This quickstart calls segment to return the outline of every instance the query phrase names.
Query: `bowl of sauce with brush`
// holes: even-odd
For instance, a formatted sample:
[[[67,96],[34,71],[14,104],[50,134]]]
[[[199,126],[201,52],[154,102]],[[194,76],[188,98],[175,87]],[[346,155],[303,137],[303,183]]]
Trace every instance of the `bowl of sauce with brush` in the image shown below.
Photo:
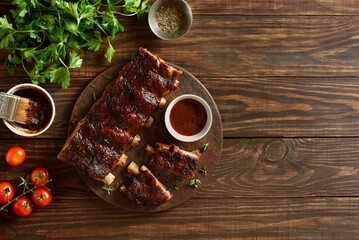
[[[6,126],[13,132],[21,136],[27,137],[31,137],[39,135],[45,132],[51,125],[54,119],[55,115],[55,105],[53,99],[49,93],[44,89],[38,85],[25,83],[17,85],[10,89],[7,93],[18,96],[24,98],[30,99],[25,111],[23,113],[24,116],[21,116],[23,119],[22,123],[11,122],[3,120]]]
[[[168,106],[165,113],[165,124],[167,129],[172,136],[178,140],[185,142],[193,142],[198,140],[202,138],[207,134],[211,127],[212,123],[212,113],[211,109],[206,101],[200,97],[196,95],[190,94],[184,94],[174,99]]]

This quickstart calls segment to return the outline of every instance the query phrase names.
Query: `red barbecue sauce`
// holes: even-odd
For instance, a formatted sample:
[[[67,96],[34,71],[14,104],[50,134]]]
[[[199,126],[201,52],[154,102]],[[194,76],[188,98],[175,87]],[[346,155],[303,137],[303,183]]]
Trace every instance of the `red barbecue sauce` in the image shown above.
[[[207,116],[206,111],[202,104],[195,100],[191,99],[183,99],[176,103],[173,107],[170,113],[170,122],[174,130],[178,133],[185,136],[191,136],[196,134],[200,132],[204,127],[207,121]]]

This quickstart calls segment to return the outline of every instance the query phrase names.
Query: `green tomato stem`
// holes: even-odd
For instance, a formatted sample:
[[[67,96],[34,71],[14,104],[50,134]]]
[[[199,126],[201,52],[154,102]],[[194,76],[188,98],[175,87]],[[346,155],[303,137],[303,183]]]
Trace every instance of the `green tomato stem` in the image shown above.
[[[42,186],[46,186],[44,185],[47,184],[47,183],[52,181],[52,179],[50,179],[43,184],[36,186],[35,186],[32,188],[26,191],[22,191],[24,192],[12,200],[5,204],[0,208],[0,211],[8,211],[5,208],[21,197],[29,193],[34,191],[36,189]]]

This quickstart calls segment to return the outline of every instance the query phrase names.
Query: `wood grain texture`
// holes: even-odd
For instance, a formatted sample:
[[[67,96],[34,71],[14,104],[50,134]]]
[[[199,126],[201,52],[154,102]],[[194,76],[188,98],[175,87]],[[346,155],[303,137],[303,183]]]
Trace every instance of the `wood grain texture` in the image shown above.
[[[357,137],[359,133],[359,87],[357,78],[312,78],[270,77],[264,78],[248,77],[246,78],[203,78],[199,79],[213,96],[221,114],[225,137],[331,137],[336,136]],[[77,99],[83,89],[91,80],[87,78],[74,79],[70,88],[62,91],[58,86],[48,84],[44,86],[56,100],[56,118],[49,130],[38,138],[66,138],[70,114]],[[17,138],[5,126],[1,120],[0,134],[7,138]],[[7,91],[9,84],[3,80],[0,84],[0,91]],[[13,78],[11,86],[25,81],[21,78]]]
[[[209,0],[205,1],[197,0],[188,0],[188,2],[191,6],[194,13],[197,14],[203,14],[226,15],[230,14],[241,15],[358,15],[359,11],[358,5],[355,0],[314,0],[259,0],[223,1]]]
[[[205,1],[199,0],[187,0],[191,7],[194,14],[202,14],[225,15],[231,14],[242,15],[359,15],[359,8],[355,0],[300,0],[302,1],[294,0],[248,0],[234,1],[236,0],[227,1],[209,0]],[[10,0],[2,0],[0,3],[0,14],[4,14],[8,13],[8,8],[11,7]]]
[[[7,180],[17,185],[19,181],[18,176],[26,176],[34,167],[43,166],[48,168],[53,180],[49,185],[54,195],[53,203],[46,209],[36,209],[29,218],[17,218],[11,213],[0,212],[0,239],[197,239],[359,239],[359,201],[358,191],[359,187],[359,115],[359,74],[358,67],[359,5],[357,0],[220,0],[188,0],[194,14],[193,25],[188,35],[176,41],[164,41],[157,38],[151,33],[147,24],[137,22],[136,18],[118,18],[127,31],[118,35],[113,43],[117,53],[111,64],[104,60],[105,45],[96,53],[80,52],[84,59],[83,68],[72,71],[71,87],[65,91],[54,85],[44,85],[55,98],[57,110],[55,122],[47,133],[37,138],[27,139],[16,137],[0,122],[0,159],[4,159],[5,151],[14,144],[24,147],[28,154],[25,164],[15,168],[6,165],[5,161],[0,161],[0,181]],[[199,79],[214,97],[221,114],[225,137],[222,157],[207,184],[194,198],[169,211],[152,214],[139,214],[123,211],[105,202],[91,191],[72,167],[55,159],[65,140],[71,111],[76,100],[83,89],[95,76],[112,66],[127,63],[139,46],[147,48],[164,59],[185,68]],[[0,91],[6,91],[16,84],[30,81],[26,74],[20,67],[11,77],[0,63]],[[0,14],[9,13],[10,0],[0,1]],[[0,50],[0,62],[4,62],[6,51]]]
[[[225,139],[221,158],[207,184],[194,198],[199,199],[245,198],[260,197],[291,197],[327,197],[358,196],[359,180],[359,169],[358,165],[359,153],[359,138],[326,138],[280,139],[274,138],[272,139]],[[55,159],[63,144],[63,140],[55,140],[37,139],[35,140],[10,140],[0,146],[0,159],[4,159],[5,152],[11,145],[20,144],[27,152],[26,164],[13,168],[7,165],[4,161],[0,161],[0,179],[5,179],[17,185],[19,180],[18,175],[25,176],[36,166],[43,166],[48,168],[54,180],[51,184],[59,196],[67,198],[77,197],[83,195],[92,198],[97,198],[83,182],[72,166]],[[279,142],[285,146],[284,154],[278,156],[278,149],[272,145]],[[105,202],[98,197],[99,202]]]
[[[359,218],[359,198],[354,198],[303,198],[294,198],[286,199],[278,198],[224,199],[205,200],[201,199],[193,199],[177,208],[163,213],[145,214],[130,214],[121,210],[114,209],[110,206],[83,197],[71,200],[67,200],[57,197],[54,201],[52,208],[38,209],[33,213],[31,218],[16,218],[6,215],[0,226],[2,239],[65,239],[186,239],[314,239],[356,239],[359,233],[357,225]]]
[[[350,136],[357,137],[359,133],[359,87],[357,78],[275,78],[271,77],[265,78],[249,78],[201,79],[212,94],[220,110],[224,127],[224,136],[229,137],[288,137],[339,136]]]
[[[186,239],[190,238],[203,239],[239,238],[258,239],[355,239],[359,232],[357,225],[359,213],[359,198],[338,196],[357,196],[359,177],[357,165],[359,139],[282,139],[287,148],[287,153],[283,159],[271,162],[266,159],[268,146],[279,139],[225,140],[223,156],[206,187],[194,198],[167,212],[152,214],[134,214],[113,207],[95,195],[83,182],[73,169],[55,158],[62,145],[62,140],[49,142],[39,139],[30,141],[24,140],[10,141],[0,147],[0,153],[4,153],[7,148],[15,143],[20,144],[28,151],[27,163],[17,168],[11,168],[1,161],[0,166],[1,171],[0,179],[5,179],[18,184],[17,175],[24,176],[36,166],[43,166],[49,169],[53,182],[49,185],[54,195],[53,203],[47,209],[35,209],[31,217],[22,219],[15,217],[10,213],[0,213],[0,228],[2,239],[35,239],[42,238],[65,239],[94,239],[107,238],[136,239]]]
[[[226,140],[224,143],[224,149],[221,160],[217,166],[211,180],[201,193],[207,198],[214,198],[220,196],[224,198],[233,197],[303,197],[358,196],[359,170],[358,166],[359,152],[359,139],[355,138],[318,138],[316,139],[246,139],[240,140],[236,139]],[[278,143],[285,147],[283,154],[279,154],[278,148],[273,145]]]
[[[0,179],[6,179],[14,184],[19,184],[18,175],[25,176],[36,166],[43,166],[49,169],[53,182],[49,185],[54,195],[53,203],[46,209],[35,209],[33,214],[28,218],[18,218],[9,213],[0,213],[0,228],[2,239],[35,239],[42,238],[65,239],[99,239],[103,238],[140,239],[186,239],[190,238],[203,239],[239,238],[258,239],[314,239],[355,239],[359,231],[357,224],[359,213],[359,199],[357,195],[359,173],[357,165],[359,138],[337,138],[329,139],[288,139],[280,140],[286,147],[286,153],[282,159],[273,161],[273,156],[278,156],[270,146],[279,139],[263,139],[225,140],[223,156],[206,186],[198,195],[176,208],[162,213],[148,214],[138,214],[126,212],[110,205],[94,194],[83,182],[80,176],[68,165],[55,159],[63,143],[60,139],[49,141],[45,139],[25,140],[10,140],[0,146],[0,153],[5,153],[6,149],[14,144],[19,144],[25,148],[28,154],[26,164],[16,168],[8,167],[4,161],[0,161]],[[272,161],[267,160],[266,156],[271,156]]]
[[[212,77],[265,76],[326,76],[330,77],[359,76],[357,65],[359,26],[359,17],[353,16],[330,17],[326,16],[289,16],[285,17],[279,16],[209,16],[205,15],[195,20],[189,34],[177,41],[164,41],[157,38],[151,33],[147,24],[138,23],[136,19],[125,19],[123,23],[126,29],[125,33],[119,34],[113,43],[117,53],[110,65],[104,58],[105,46],[98,52],[83,52],[84,63],[81,69],[75,69],[72,73],[72,77],[85,77],[92,78],[109,67],[118,64],[123,64],[129,60],[140,46],[147,48],[167,61],[172,62],[186,69],[197,77]],[[4,67],[0,64],[0,75],[6,77],[10,77]],[[26,76],[22,70],[17,69],[16,76]],[[0,61],[4,62],[5,54],[0,54]]]

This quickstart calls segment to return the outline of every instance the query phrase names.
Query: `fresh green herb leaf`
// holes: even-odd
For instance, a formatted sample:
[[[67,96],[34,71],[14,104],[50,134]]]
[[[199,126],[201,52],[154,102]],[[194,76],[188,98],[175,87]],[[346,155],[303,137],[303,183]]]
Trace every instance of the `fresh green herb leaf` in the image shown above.
[[[207,166],[205,166],[199,170],[199,172],[205,174],[203,175],[207,176],[208,172]]]
[[[109,41],[109,44],[105,54],[105,58],[110,62],[111,62],[114,55],[115,51],[113,47]]]
[[[1,49],[6,48],[10,45],[10,44],[15,42],[15,40],[13,36],[14,35],[9,34],[5,36],[4,36],[0,43],[0,47]]]
[[[100,48],[102,41],[101,36],[101,32],[99,31],[94,31],[93,35],[89,38],[88,43],[88,50],[94,51],[98,51]]]
[[[9,22],[6,16],[2,17],[0,17],[0,29],[12,29],[12,24],[10,23]]]
[[[108,195],[111,195],[111,193],[118,189],[120,185],[120,182],[116,182],[115,186],[114,187],[110,186],[103,186],[102,189],[106,191],[107,191]]]
[[[174,189],[175,191],[179,191],[180,189],[179,185],[177,184],[175,184]]]
[[[106,193],[109,195],[111,195],[111,194],[115,189],[112,188],[112,186],[103,186],[102,189],[108,192]]]
[[[96,94],[93,92],[92,91],[94,101],[98,100],[97,99]]]
[[[148,0],[109,0],[105,1],[89,0],[53,0],[49,1],[39,0],[31,0],[27,1],[19,0],[13,0],[14,9],[10,10],[11,15],[7,16],[0,16],[0,49],[8,49],[8,54],[4,64],[11,75],[18,65],[22,66],[29,76],[34,84],[38,84],[46,82],[50,82],[60,84],[63,88],[67,88],[70,84],[70,73],[69,69],[81,67],[83,62],[79,54],[79,50],[84,49],[91,51],[99,51],[103,42],[108,42],[108,46],[104,54],[106,59],[111,62],[115,54],[115,50],[111,42],[118,32],[124,31],[124,27],[119,21],[118,16],[136,16],[140,19],[145,19],[150,9],[150,4]]]
[[[142,21],[146,20],[149,12],[150,8],[149,0],[143,0],[140,6],[137,11],[137,13],[136,13],[139,20]]]
[[[70,51],[69,58],[69,63],[68,68],[77,68],[81,67],[83,60],[78,56],[77,52],[73,51],[71,53]]]
[[[201,152],[203,152],[207,151],[209,147],[209,143],[204,143],[206,144],[203,144],[201,148]]]
[[[120,186],[121,183],[118,181],[117,181],[115,186],[115,190],[117,190]]]
[[[64,67],[60,67],[58,68],[53,70],[51,74],[50,82],[55,83],[63,84],[62,85],[62,87],[65,88],[69,87],[70,83],[70,73],[68,68]],[[45,80],[46,82],[46,79]]]
[[[201,181],[199,179],[195,178],[195,179],[190,180],[189,185],[190,186],[194,188],[198,188],[201,184]]]
[[[113,79],[113,77],[109,75],[107,75],[104,77],[106,81],[112,81]]]

